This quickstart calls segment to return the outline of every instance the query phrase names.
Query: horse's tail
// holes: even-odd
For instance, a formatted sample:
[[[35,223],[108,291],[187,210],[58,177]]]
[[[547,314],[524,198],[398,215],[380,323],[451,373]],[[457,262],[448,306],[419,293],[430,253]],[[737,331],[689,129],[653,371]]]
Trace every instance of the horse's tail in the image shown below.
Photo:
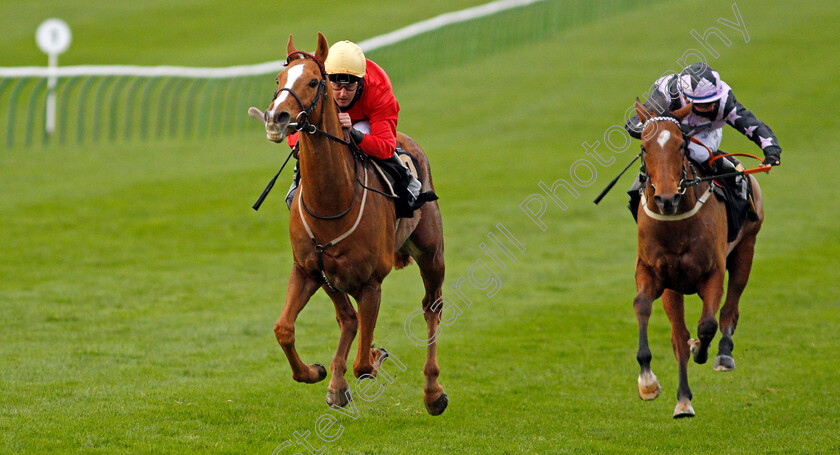
[[[395,269],[399,270],[411,264],[414,261],[410,255],[398,252],[396,252],[395,255],[394,265]]]

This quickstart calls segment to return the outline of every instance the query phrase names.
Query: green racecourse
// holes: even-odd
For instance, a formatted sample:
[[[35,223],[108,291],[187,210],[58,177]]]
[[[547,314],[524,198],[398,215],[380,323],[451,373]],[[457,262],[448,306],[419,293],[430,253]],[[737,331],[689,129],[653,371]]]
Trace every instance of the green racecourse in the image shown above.
[[[521,453],[837,453],[840,449],[840,335],[840,241],[838,183],[840,75],[837,1],[791,2],[737,1],[750,41],[716,19],[734,20],[730,2],[668,2],[604,11],[554,32],[498,44],[498,50],[471,55],[471,48],[444,31],[379,52],[401,104],[400,129],[415,138],[430,155],[444,219],[448,295],[464,312],[440,333],[439,359],[450,406],[440,418],[427,415],[422,403],[424,348],[416,347],[403,332],[404,319],[421,304],[422,287],[416,265],[392,274],[385,283],[376,336],[408,369],[389,368],[394,380],[374,402],[357,399],[357,420],[325,406],[326,383],[296,384],[271,328],[282,308],[291,259],[283,194],[290,174],[286,172],[259,213],[249,208],[289,149],[268,142],[256,121],[249,133],[209,141],[113,144],[2,150],[0,157],[0,453],[195,453],[268,454],[298,433],[326,453],[380,454]],[[603,147],[605,129],[620,122],[626,107],[690,48],[700,48],[689,32],[714,26],[725,32],[732,45],[710,39],[720,58],[707,57],[743,103],[774,129],[784,149],[782,167],[760,176],[767,214],[735,338],[736,371],[717,374],[709,364],[688,366],[696,418],[673,421],[677,378],[667,318],[657,302],[649,329],[653,365],[664,391],[655,402],[642,402],[636,395],[637,324],[633,313],[635,226],[625,207],[627,175],[598,207],[590,202],[638,149],[616,154]],[[359,41],[477,1],[433,1],[421,6],[377,0],[338,7],[327,2],[299,2],[284,6],[253,2],[120,2],[1,1],[0,66],[44,64],[32,36],[39,21],[60,16],[74,27],[74,43],[61,64],[169,64],[213,66],[253,63],[282,58],[287,34],[294,33],[299,47],[312,50],[318,30],[332,42],[345,38]],[[566,210],[548,202],[542,231],[518,205],[569,172],[574,162],[587,157],[581,144],[598,140],[603,158],[615,157],[575,199],[559,188]],[[332,304],[319,292],[298,319],[297,346],[304,361],[329,364],[339,337]],[[502,272],[479,247],[500,222],[526,246]],[[448,288],[480,258],[497,270],[500,290],[491,297],[467,283],[460,288],[473,304],[468,307]],[[314,435],[317,420],[331,414],[342,433],[329,443]],[[756,153],[754,144],[727,128],[722,149]],[[686,299],[688,327],[694,334],[701,304],[694,295]],[[493,34],[524,25],[495,18]],[[424,68],[411,72],[400,67],[420,59]],[[266,76],[265,101],[271,93],[273,77]],[[279,453],[309,453],[299,445]],[[568,1],[569,15],[581,7]],[[428,47],[440,55],[418,55]]]

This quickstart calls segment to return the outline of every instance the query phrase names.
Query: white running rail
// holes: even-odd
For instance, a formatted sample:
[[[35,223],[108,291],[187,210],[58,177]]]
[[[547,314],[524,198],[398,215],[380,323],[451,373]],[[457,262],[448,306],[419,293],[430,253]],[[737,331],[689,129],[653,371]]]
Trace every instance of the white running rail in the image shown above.
[[[98,76],[183,77],[213,79],[262,75],[280,72],[286,60],[278,60],[252,65],[246,65],[218,68],[167,66],[99,65],[64,66],[52,71],[47,67],[0,67],[0,77],[18,78],[23,77],[47,77]],[[369,39],[358,43],[361,48],[367,52],[396,43],[409,38],[453,24],[467,21],[494,14],[507,10],[539,2],[545,0],[499,0],[475,7],[439,15],[433,18],[410,25],[390,33]]]

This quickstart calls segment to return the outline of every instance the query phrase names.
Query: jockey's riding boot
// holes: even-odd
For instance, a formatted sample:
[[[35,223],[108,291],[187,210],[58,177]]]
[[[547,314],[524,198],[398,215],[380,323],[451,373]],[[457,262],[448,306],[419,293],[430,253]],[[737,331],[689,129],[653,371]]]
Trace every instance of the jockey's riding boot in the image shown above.
[[[629,196],[628,208],[636,221],[637,221],[639,206],[641,199],[641,191],[643,187],[644,180],[645,176],[640,173],[636,178],[636,179],[631,187],[627,192]]]
[[[406,188],[406,201],[411,210],[417,210],[426,202],[433,201],[438,199],[437,195],[432,191],[421,192],[422,186],[421,182],[413,175],[407,165],[403,162],[396,151],[391,158],[404,172],[401,184]]]
[[[297,164],[294,169],[294,174],[293,181],[290,187],[285,199],[287,206],[290,210],[292,202],[293,202],[295,194],[299,184],[300,178],[300,174]]]
[[[724,177],[718,180],[728,188],[731,195],[735,200],[731,201],[736,212],[743,214],[752,221],[757,221],[759,217],[751,197],[750,184],[747,176],[743,175],[736,175],[734,176]],[[735,157],[723,157],[715,160],[713,172],[717,175],[730,174],[745,171],[740,162]]]
[[[748,177],[744,175],[740,175],[726,178],[736,197],[745,202],[741,202],[746,206],[746,215],[752,221],[757,221],[759,218],[753,199]],[[743,172],[745,169],[737,158],[733,157],[726,157],[715,160],[715,174],[729,174],[739,172]]]
[[[740,162],[735,157],[724,157],[715,160],[715,167],[714,171],[717,175],[734,173],[744,171],[744,169]],[[749,191],[747,177],[743,175],[738,175],[736,176],[725,177],[736,196],[743,200],[748,200]]]
[[[733,162],[733,158],[729,157],[716,158],[714,162],[714,167],[711,171],[716,175],[733,173],[738,171],[737,167],[738,163]]]
[[[420,181],[414,177],[410,170],[395,151],[391,158],[393,162],[397,163],[404,173],[401,183],[407,188],[411,198],[412,203],[418,196],[422,187]]]

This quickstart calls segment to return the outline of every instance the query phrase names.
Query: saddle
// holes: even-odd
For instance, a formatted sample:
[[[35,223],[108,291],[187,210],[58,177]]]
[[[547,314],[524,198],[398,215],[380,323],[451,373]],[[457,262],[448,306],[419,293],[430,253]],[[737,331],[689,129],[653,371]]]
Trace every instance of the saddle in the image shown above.
[[[421,192],[415,199],[409,188],[412,181],[411,176],[418,181],[422,182],[419,162],[417,158],[398,146],[396,152],[401,164],[392,159],[381,160],[377,159],[370,159],[377,174],[385,189],[385,195],[393,199],[395,203],[396,218],[410,218],[414,216],[414,211],[420,208],[424,203],[438,199],[437,195],[432,191]]]

